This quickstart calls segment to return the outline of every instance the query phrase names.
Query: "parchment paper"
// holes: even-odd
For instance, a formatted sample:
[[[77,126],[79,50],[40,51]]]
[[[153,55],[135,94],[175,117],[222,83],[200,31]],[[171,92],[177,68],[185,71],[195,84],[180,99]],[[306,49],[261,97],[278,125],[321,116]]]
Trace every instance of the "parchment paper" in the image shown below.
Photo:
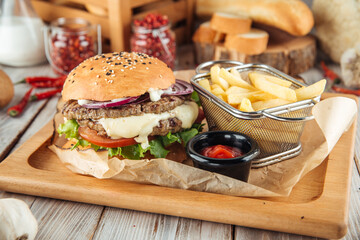
[[[115,157],[108,159],[107,151],[97,152],[91,149],[81,151],[59,148],[66,140],[62,138],[55,138],[54,144],[49,147],[69,169],[75,173],[89,175],[102,179],[108,178],[176,188],[238,196],[257,197],[288,196],[295,185],[301,178],[324,161],[341,136],[351,125],[357,113],[357,105],[354,100],[343,97],[336,97],[326,99],[315,105],[312,112],[316,119],[306,123],[301,140],[302,146],[302,151],[300,155],[294,158],[269,166],[257,169],[252,169],[248,183],[218,174],[206,171],[192,167],[187,160],[185,164],[165,159],[139,160],[121,160]]]

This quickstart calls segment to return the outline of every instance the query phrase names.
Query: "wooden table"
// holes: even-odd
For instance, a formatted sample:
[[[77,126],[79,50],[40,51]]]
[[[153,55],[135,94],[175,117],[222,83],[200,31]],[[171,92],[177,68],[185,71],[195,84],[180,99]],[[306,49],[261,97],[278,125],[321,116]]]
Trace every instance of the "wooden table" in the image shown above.
[[[23,200],[29,205],[39,224],[37,239],[169,239],[315,239],[317,238],[250,228],[171,216],[135,211],[53,199],[18,194],[0,191],[0,198],[14,197]],[[20,118],[11,118],[6,115],[6,108],[0,111],[0,161],[16,149],[52,119],[55,112],[58,98],[31,103]],[[348,233],[344,239],[360,239],[360,160],[356,160],[353,169],[349,215],[349,222]],[[44,75],[53,75],[51,68],[47,64],[28,68],[14,68],[2,66],[0,68],[6,72],[14,82],[27,76]],[[179,69],[194,68],[190,51],[182,51],[182,57],[178,63]],[[314,68],[302,75],[307,82],[318,80],[322,77],[320,71]],[[16,85],[15,90],[15,96],[10,105],[18,103],[28,88],[24,85]],[[356,141],[355,155],[360,156],[360,130],[358,127]],[[360,117],[358,117],[358,126],[360,125]]]

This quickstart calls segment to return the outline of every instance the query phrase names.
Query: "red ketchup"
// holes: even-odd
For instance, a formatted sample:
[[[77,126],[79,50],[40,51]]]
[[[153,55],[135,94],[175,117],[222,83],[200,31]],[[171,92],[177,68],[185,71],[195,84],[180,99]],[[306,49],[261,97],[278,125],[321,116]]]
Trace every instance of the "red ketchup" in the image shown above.
[[[233,158],[238,157],[243,155],[243,153],[239,148],[226,146],[224,145],[213,145],[215,146],[210,146],[203,149],[202,150],[200,154],[207,157],[222,159],[229,158]]]

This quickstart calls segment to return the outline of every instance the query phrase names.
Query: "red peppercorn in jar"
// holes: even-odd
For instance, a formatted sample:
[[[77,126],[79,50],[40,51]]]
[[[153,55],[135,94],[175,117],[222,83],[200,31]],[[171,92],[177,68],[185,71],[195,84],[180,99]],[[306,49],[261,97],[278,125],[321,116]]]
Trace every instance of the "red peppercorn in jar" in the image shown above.
[[[59,18],[52,22],[45,35],[45,48],[47,57],[54,71],[58,74],[67,74],[81,62],[90,57],[101,53],[101,39],[99,26],[92,25],[84,19],[78,18]]]
[[[131,38],[131,51],[136,52],[144,53],[154,57],[158,58],[167,64],[170,68],[174,69],[175,65],[176,53],[176,49],[175,34],[170,28],[170,24],[167,16],[165,16],[154,14],[148,14],[144,19],[140,20],[134,20],[132,27],[133,31],[133,34]]]

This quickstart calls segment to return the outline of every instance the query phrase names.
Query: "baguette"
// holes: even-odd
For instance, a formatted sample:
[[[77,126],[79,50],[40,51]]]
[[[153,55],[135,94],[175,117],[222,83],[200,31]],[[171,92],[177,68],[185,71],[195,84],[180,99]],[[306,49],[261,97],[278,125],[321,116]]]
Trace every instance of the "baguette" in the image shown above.
[[[214,13],[211,19],[211,25],[210,23],[211,28],[218,32],[219,32],[227,34],[238,34],[245,33],[250,31],[252,21],[246,16],[241,15],[237,14],[222,13],[218,12],[219,13]]]
[[[240,13],[245,14],[250,17],[253,21],[276,27],[295,36],[304,36],[310,32],[314,24],[314,18],[310,9],[305,3],[299,0],[226,0],[222,1],[216,0],[197,0],[196,4],[196,12],[198,16],[211,16],[214,12]]]
[[[263,52],[266,50],[269,37],[268,33],[262,30],[257,29],[253,28],[248,33],[232,35],[227,35],[225,39],[225,46],[229,49],[233,49],[240,53],[251,55],[264,53]]]

